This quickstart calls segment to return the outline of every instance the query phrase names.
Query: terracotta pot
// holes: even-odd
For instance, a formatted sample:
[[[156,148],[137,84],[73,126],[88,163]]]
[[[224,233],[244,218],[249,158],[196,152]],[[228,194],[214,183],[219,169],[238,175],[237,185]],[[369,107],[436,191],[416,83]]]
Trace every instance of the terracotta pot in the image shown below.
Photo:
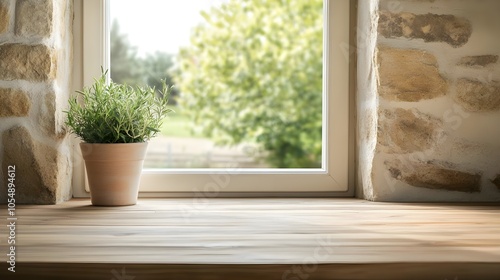
[[[102,206],[117,206],[132,205],[136,204],[138,195],[140,178],[148,143],[112,144],[97,144],[81,143],[80,146],[85,163],[91,196],[91,201],[93,205]]]

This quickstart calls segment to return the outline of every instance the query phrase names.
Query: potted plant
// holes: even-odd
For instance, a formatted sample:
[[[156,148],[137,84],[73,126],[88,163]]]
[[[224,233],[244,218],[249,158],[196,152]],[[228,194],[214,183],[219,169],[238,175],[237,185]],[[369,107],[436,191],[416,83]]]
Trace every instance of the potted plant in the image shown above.
[[[172,89],[164,83],[161,91],[156,92],[155,88],[147,87],[134,87],[112,82],[106,83],[107,71],[102,73],[101,78],[95,79],[93,85],[78,92],[82,102],[76,97],[70,99],[67,114],[66,124],[73,133],[83,140],[80,146],[85,163],[90,191],[92,204],[102,206],[114,206],[133,205],[137,203],[140,177],[147,147],[148,141],[158,133],[164,119],[172,110],[167,107],[168,97]]]

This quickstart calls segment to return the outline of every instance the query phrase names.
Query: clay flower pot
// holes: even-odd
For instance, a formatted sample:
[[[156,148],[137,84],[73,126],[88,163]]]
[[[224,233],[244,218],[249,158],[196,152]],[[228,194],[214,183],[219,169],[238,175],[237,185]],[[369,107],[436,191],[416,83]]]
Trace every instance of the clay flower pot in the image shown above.
[[[133,205],[137,203],[139,184],[148,142],[142,143],[110,144],[97,144],[81,143],[80,146],[85,163],[90,191],[92,204],[98,206],[118,206]]]

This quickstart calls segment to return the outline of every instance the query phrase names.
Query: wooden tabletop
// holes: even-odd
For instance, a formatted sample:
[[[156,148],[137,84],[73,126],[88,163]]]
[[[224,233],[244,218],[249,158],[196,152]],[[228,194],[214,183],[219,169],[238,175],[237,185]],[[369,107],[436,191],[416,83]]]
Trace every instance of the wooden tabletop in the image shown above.
[[[124,265],[186,264],[199,265],[280,265],[281,269],[293,264],[311,268],[323,264],[341,265],[356,264],[446,264],[451,265],[463,263],[486,265],[491,268],[500,267],[500,204],[414,204],[376,203],[354,199],[278,199],[229,199],[180,198],[174,199],[140,199],[138,205],[125,207],[93,207],[88,199],[74,199],[63,204],[48,206],[17,206],[16,249],[17,261],[21,263],[40,264],[91,264],[102,263]],[[1,259],[5,263],[8,246],[3,238],[0,248]],[[7,224],[7,210],[4,204],[0,209],[0,217]],[[6,236],[6,227],[2,227],[2,236]]]

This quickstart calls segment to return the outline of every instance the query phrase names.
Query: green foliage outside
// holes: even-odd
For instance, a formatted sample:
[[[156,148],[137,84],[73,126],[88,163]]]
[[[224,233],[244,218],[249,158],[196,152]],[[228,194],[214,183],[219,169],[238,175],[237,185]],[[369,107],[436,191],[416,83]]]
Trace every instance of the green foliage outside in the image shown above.
[[[141,66],[141,62],[137,55],[137,48],[131,45],[126,37],[121,32],[118,22],[116,20],[112,23],[112,27],[110,31],[110,56],[111,64],[110,75],[114,82],[122,84],[135,85],[144,83],[144,80],[142,76]]]
[[[158,133],[167,114],[172,111],[167,105],[170,88],[163,84],[163,91],[159,94],[162,98],[157,97],[157,93],[155,89],[148,87],[133,87],[112,82],[106,84],[106,75],[104,72],[101,77],[95,80],[93,85],[79,92],[84,104],[79,102],[77,97],[70,99],[66,123],[73,133],[87,143],[129,143],[146,142]]]
[[[170,72],[173,68],[174,64],[174,56],[164,52],[156,52],[153,54],[148,54],[144,59],[137,56],[137,47],[131,45],[126,36],[121,31],[118,22],[114,20],[110,33],[110,58],[112,67],[110,73],[111,77],[114,82],[135,86],[146,86],[162,89],[162,79],[169,85],[174,85],[173,77]],[[174,87],[171,91],[171,95],[169,99],[169,104],[175,105],[179,93],[178,89]]]
[[[163,52],[157,52],[142,58],[137,56],[137,50],[120,31],[118,24],[114,21],[111,32],[111,76],[114,82],[132,85],[146,85],[159,88],[163,78],[170,85],[175,83],[177,87],[173,89],[169,104],[175,105],[176,114],[172,115],[161,129],[162,135],[185,137],[207,137],[222,145],[236,145],[240,143],[256,143],[271,166],[304,168],[321,166],[322,100],[322,40],[323,24],[321,0],[230,0],[226,4],[203,13],[206,22],[195,29],[191,39],[191,46],[180,51],[178,66],[174,62],[174,56]],[[201,129],[202,133],[194,133],[194,129]],[[174,72],[175,67],[180,67]]]
[[[204,138],[203,135],[194,131],[192,121],[184,113],[180,107],[176,106],[169,106],[176,113],[172,114],[169,114],[165,120],[163,125],[160,130],[160,132],[163,136],[174,137],[197,138]]]
[[[196,28],[191,38],[191,46],[180,52],[180,75],[177,79],[183,97],[178,100],[190,118],[203,128],[203,133],[220,144],[233,145],[245,142],[253,142],[259,145],[267,156],[266,160],[273,166],[292,168],[321,167],[322,105],[322,43],[323,21],[321,0],[229,0],[227,4],[203,13],[206,23]]]

